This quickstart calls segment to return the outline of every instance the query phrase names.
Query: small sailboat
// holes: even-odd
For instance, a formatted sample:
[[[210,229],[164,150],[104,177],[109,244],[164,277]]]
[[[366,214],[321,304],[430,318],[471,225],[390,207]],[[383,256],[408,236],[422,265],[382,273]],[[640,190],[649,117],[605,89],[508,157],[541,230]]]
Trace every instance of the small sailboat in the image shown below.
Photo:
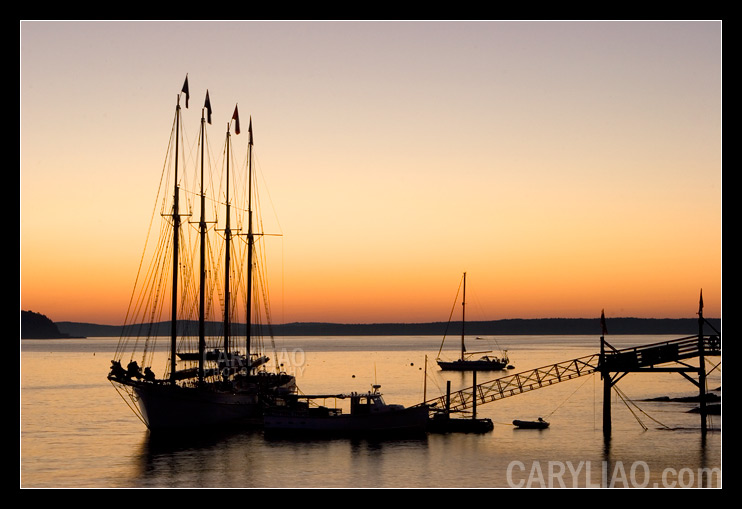
[[[446,361],[441,359],[440,356],[445,340],[445,334],[440,347],[437,362],[440,368],[447,371],[492,371],[503,370],[507,368],[509,363],[509,359],[505,350],[500,357],[492,355],[485,355],[477,359],[472,358],[473,355],[491,353],[489,352],[477,352],[467,353],[465,343],[465,326],[466,322],[465,317],[466,293],[466,273],[464,273],[462,279],[463,290],[462,299],[462,322],[461,335],[460,358],[453,361]]]
[[[125,327],[107,377],[130,407],[151,431],[156,431],[239,425],[262,425],[263,409],[275,399],[296,391],[295,378],[276,363],[275,369],[268,370],[268,358],[256,342],[264,328],[257,324],[258,310],[268,308],[268,302],[258,306],[255,300],[266,293],[264,277],[259,277],[256,239],[263,234],[254,231],[253,218],[252,119],[248,130],[246,170],[237,188],[236,168],[231,167],[231,129],[240,134],[238,107],[227,124],[220,192],[208,198],[213,218],[207,213],[207,183],[205,163],[206,123],[211,124],[212,110],[208,92],[201,112],[199,156],[190,158],[202,164],[184,168],[182,135],[181,98],[184,94],[187,109],[189,98],[188,77],[178,95],[169,153],[163,174],[162,195],[158,196],[163,220],[150,268],[138,275]],[[197,209],[198,219],[192,223],[183,220]],[[242,192],[241,202],[237,204],[237,192]],[[194,188],[187,188],[188,181],[194,182]],[[164,339],[167,347],[156,346]]]

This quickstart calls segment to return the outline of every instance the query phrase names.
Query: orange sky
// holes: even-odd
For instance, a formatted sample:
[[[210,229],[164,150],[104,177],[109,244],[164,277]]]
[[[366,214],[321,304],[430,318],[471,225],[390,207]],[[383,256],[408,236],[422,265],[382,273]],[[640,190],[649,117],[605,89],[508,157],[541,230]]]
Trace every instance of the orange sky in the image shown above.
[[[599,316],[694,317],[702,288],[706,316],[721,316],[721,25],[717,22],[467,22],[21,22],[20,281],[21,309],[43,313],[54,320],[123,324],[163,161],[177,94],[187,72],[195,108],[186,119],[194,138],[206,88],[214,106],[213,140],[219,138],[237,102],[244,120],[253,115],[256,161],[271,193],[267,207],[276,212],[281,236],[271,245],[274,321],[414,322],[447,320],[462,271],[467,271],[472,319]]]

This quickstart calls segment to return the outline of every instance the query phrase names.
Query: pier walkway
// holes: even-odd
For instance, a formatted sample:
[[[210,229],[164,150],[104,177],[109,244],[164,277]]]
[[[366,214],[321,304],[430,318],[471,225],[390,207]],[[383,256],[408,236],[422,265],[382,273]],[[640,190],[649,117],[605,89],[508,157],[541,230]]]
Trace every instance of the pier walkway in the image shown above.
[[[674,340],[618,350],[613,348],[601,338],[601,353],[586,356],[504,376],[478,384],[476,382],[471,387],[434,398],[424,403],[435,409],[453,412],[476,409],[476,405],[495,401],[598,372],[609,378],[611,373],[646,372],[678,372],[689,379],[688,372],[696,373],[704,367],[691,366],[681,361],[692,358],[721,355],[721,341],[719,335],[699,336],[695,335]],[[667,367],[667,363],[675,363],[675,366]]]

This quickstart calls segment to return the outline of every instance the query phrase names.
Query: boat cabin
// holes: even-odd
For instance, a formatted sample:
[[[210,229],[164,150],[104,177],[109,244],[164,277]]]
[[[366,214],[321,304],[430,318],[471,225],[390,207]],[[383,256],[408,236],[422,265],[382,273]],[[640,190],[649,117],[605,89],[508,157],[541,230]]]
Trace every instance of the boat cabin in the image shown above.
[[[365,415],[403,408],[401,405],[387,405],[379,391],[380,385],[373,385],[373,392],[361,393],[352,393],[348,396],[350,399],[350,413],[353,415]]]

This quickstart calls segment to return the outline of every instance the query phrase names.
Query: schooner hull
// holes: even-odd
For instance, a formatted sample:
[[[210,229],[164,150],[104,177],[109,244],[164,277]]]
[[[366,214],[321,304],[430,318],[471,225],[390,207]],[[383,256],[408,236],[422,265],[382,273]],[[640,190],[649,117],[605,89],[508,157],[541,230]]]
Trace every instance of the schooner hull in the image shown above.
[[[263,420],[263,410],[273,395],[283,392],[292,392],[295,388],[295,379],[291,376],[285,375],[276,377],[259,375],[257,378],[264,382],[245,390],[219,390],[213,384],[202,387],[192,387],[168,384],[116,379],[111,379],[126,388],[139,407],[140,416],[150,431],[180,430],[199,428],[222,427],[261,427]]]
[[[236,424],[259,425],[262,421],[262,409],[257,394],[243,394],[221,393],[206,389],[188,388],[149,384],[142,384],[133,387],[142,416],[148,428],[152,431],[212,427]]]

